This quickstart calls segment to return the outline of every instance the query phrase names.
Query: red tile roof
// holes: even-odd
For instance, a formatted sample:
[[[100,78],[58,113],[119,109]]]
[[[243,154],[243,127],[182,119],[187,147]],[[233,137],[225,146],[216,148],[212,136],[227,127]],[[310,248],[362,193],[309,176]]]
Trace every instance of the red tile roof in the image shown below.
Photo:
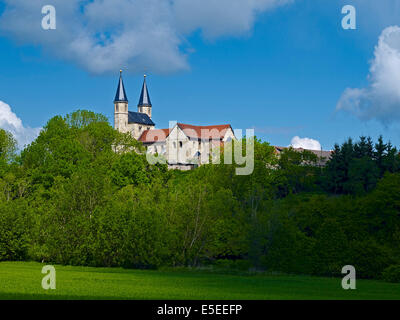
[[[197,126],[186,124],[178,123],[178,125],[181,129],[188,137],[198,139],[196,138],[207,139],[223,139],[225,135],[227,130],[232,127],[229,124],[225,125],[198,126]]]
[[[144,142],[151,143],[161,141],[166,141],[164,140],[168,137],[170,130],[171,129],[156,129],[152,130],[148,130],[144,131],[140,137],[139,136],[139,141]]]
[[[198,139],[208,140],[209,139],[215,140],[219,140],[223,139],[228,129],[232,129],[231,128],[230,124],[224,125],[200,126],[196,126],[187,124],[177,123],[178,127],[185,133],[185,135],[191,138]],[[146,143],[152,143],[158,141],[164,141],[168,136],[170,132],[170,129],[158,129],[154,130],[147,130],[143,132],[139,139],[139,141]]]

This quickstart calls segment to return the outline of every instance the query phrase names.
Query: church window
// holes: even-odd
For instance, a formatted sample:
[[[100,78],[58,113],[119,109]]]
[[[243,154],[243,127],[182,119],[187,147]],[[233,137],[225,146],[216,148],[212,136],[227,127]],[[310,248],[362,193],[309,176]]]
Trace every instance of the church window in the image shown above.
[[[179,143],[180,148],[182,148],[183,144],[181,140]]]
[[[139,126],[139,131],[143,130],[142,129],[142,126]]]
[[[176,148],[176,142],[173,142],[173,147]]]

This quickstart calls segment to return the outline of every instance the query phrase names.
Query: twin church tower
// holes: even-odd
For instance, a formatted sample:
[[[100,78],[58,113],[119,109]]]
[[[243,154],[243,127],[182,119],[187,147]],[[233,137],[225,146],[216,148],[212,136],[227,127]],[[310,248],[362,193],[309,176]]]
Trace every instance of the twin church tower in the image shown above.
[[[138,106],[138,112],[133,112],[128,110],[128,101],[122,77],[122,70],[120,70],[120,76],[116,94],[114,101],[114,128],[123,133],[129,132],[136,140],[140,137],[144,131],[154,129],[155,125],[151,119],[152,115],[152,106],[146,83],[146,76],[145,74]]]

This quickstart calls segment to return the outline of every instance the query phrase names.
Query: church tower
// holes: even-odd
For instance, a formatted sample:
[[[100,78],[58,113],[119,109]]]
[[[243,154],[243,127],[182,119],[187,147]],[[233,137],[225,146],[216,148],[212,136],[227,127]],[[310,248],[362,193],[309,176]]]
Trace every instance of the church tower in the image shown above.
[[[120,70],[120,76],[116,94],[114,101],[114,128],[119,131],[123,133],[128,132],[128,99],[126,94],[122,77],[122,70]]]
[[[152,112],[152,106],[150,98],[147,87],[146,80],[146,75],[144,75],[144,79],[140,97],[138,105],[138,112],[140,113],[144,113],[148,115],[151,120]]]

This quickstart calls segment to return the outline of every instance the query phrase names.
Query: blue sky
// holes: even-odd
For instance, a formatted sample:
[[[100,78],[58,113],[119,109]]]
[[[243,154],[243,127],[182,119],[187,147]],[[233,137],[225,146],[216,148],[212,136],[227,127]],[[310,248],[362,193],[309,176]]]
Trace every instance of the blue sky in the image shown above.
[[[373,0],[356,1],[300,0],[259,9],[246,28],[230,20],[224,25],[205,27],[210,16],[205,16],[204,21],[192,26],[185,22],[177,28],[181,31],[171,34],[171,41],[179,44],[177,53],[167,47],[164,55],[157,46],[158,41],[151,38],[136,42],[136,46],[147,46],[143,54],[121,60],[125,86],[129,100],[130,110],[136,110],[145,69],[148,74],[148,85],[153,107],[153,119],[158,128],[168,127],[169,120],[201,125],[230,123],[234,128],[254,128],[257,136],[275,145],[289,145],[294,136],[318,140],[324,149],[331,149],[335,142],[342,142],[349,136],[356,138],[361,135],[370,135],[375,138],[380,134],[400,147],[399,111],[400,103],[384,90],[378,93],[368,88],[371,78],[382,78],[368,71],[375,58],[374,49],[378,44],[378,39],[386,27],[400,25],[399,1],[388,0],[384,6]],[[28,18],[26,30],[16,23],[10,25],[7,10],[12,2],[0,0],[0,65],[0,101],[7,103],[26,128],[41,128],[53,115],[62,115],[84,108],[105,114],[113,122],[113,102],[120,68],[109,61],[100,61],[98,70],[90,49],[83,55],[70,56],[60,52],[66,44],[51,40],[43,40],[35,33],[30,34]],[[354,111],[356,107],[343,103],[341,110],[337,110],[338,103],[345,94],[346,88],[367,88],[368,93],[359,94],[356,99],[366,106],[372,103],[382,107],[378,110]],[[357,30],[344,30],[341,26],[343,4],[353,4],[357,10]],[[114,30],[112,26],[99,26],[93,21],[92,27],[112,36]],[[56,31],[51,30],[39,32],[62,32],[62,11],[55,5],[60,22]],[[395,37],[394,53],[382,56],[389,60],[396,56],[397,42]],[[18,3],[15,11],[31,10]],[[42,16],[39,9],[36,20],[39,26]],[[392,70],[400,66],[394,61]],[[162,40],[169,41],[167,34]],[[65,39],[72,36],[73,29]]]

